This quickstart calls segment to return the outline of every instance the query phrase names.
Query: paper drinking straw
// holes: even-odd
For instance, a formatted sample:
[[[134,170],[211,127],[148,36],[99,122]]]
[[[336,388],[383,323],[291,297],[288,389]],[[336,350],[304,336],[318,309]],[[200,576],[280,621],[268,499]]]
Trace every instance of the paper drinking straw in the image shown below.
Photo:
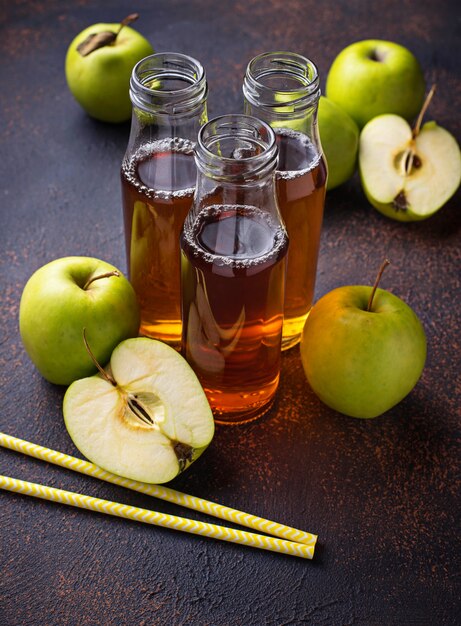
[[[106,471],[91,463],[68,455],[0,432],[0,446],[21,452],[28,455],[120,486],[152,496],[238,524],[281,538],[314,547],[317,540],[317,535],[306,532],[225,506],[179,492],[167,487],[143,483],[135,480],[126,479]]]
[[[302,544],[239,530],[233,529],[149,510],[50,487],[4,476],[0,476],[0,488],[6,490],[30,496],[119,517],[137,521],[230,542],[308,559],[312,559],[314,550],[313,546]]]

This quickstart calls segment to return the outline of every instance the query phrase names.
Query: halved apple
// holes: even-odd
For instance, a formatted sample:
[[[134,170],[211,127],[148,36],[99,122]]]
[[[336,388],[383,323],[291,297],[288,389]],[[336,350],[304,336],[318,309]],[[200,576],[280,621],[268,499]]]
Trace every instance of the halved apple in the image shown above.
[[[401,117],[393,114],[387,114],[376,117],[366,124],[361,133],[359,147],[359,168],[363,188],[370,203],[384,215],[399,221],[412,221],[426,219],[440,209],[456,191],[461,181],[461,155],[457,141],[450,133],[432,121],[427,123],[417,132],[413,131],[408,122]]]
[[[158,484],[170,481],[199,457],[212,440],[214,433],[214,420],[207,398],[195,374],[184,358],[168,345],[150,338],[134,338],[122,342],[113,351],[109,366],[98,374],[72,383],[64,396],[63,409],[65,425],[75,445],[85,457],[106,470],[126,478]]]

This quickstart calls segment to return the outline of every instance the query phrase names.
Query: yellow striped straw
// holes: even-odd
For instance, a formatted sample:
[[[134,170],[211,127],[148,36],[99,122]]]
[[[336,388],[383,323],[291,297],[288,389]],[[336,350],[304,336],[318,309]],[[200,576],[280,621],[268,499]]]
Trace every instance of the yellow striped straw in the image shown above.
[[[312,559],[314,547],[289,541],[229,528],[153,511],[80,494],[0,475],[0,488],[10,491],[38,498],[123,518],[172,529],[248,546],[308,559]]]
[[[300,530],[247,513],[193,496],[185,494],[163,486],[148,484],[124,478],[106,471],[94,464],[6,434],[0,432],[0,446],[82,473],[123,487],[201,512],[287,540],[305,544],[314,548],[317,540],[317,535]]]

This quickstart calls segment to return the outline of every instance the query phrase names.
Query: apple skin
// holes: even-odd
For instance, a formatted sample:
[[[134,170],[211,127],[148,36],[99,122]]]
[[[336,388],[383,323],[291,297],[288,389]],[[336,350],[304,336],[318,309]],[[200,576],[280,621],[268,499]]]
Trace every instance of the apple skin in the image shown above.
[[[121,24],[98,23],[87,28],[74,38],[67,51],[65,63],[65,73],[69,89],[77,101],[91,117],[107,122],[118,123],[130,120],[132,109],[129,93],[129,83],[133,67],[136,63],[154,52],[152,46],[140,33],[128,26],[124,26],[114,43],[100,48],[93,51],[86,56],[82,56],[77,49],[78,45],[86,39],[90,34],[106,31],[117,32]]]
[[[351,178],[356,169],[359,140],[359,130],[357,125],[347,112],[338,105],[322,95],[319,102],[318,117],[318,124],[322,148],[328,165],[328,174],[327,191],[341,185]]]
[[[129,281],[122,275],[96,279],[84,290],[84,286],[89,278],[117,270],[114,266],[95,258],[87,257],[64,257],[53,261],[41,267],[28,280],[23,291],[20,303],[19,322],[20,333],[26,352],[44,378],[55,384],[68,385],[78,379],[94,374],[97,370],[85,347],[83,339],[83,329],[85,329],[88,343],[99,364],[103,366],[109,361],[112,351],[122,340],[137,336],[140,323],[139,307],[134,290]]]
[[[329,407],[348,416],[359,418],[373,418],[382,414],[400,402],[413,388],[421,376],[426,358],[426,339],[424,330],[418,318],[411,308],[398,297],[382,289],[376,289],[371,312],[366,311],[372,288],[368,286],[344,286],[333,290],[324,296],[314,305],[305,324],[300,348],[303,367],[309,384],[318,397]]]
[[[331,65],[326,81],[326,96],[344,109],[356,122],[361,129],[371,119],[379,114],[392,113],[402,116],[409,122],[418,114],[423,103],[425,92],[425,82],[423,72],[417,59],[408,49],[396,43],[382,40],[363,40],[350,45],[340,52]]]

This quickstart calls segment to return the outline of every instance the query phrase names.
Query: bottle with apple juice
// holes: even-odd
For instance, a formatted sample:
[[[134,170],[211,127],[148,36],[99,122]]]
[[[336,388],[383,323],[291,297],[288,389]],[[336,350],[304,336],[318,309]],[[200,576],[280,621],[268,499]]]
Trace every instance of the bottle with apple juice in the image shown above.
[[[121,179],[128,274],[140,304],[141,316],[140,334],[164,341],[179,350],[181,339],[179,237],[184,220],[191,206],[196,182],[196,168],[194,160],[194,149],[199,128],[207,121],[207,84],[204,69],[198,61],[185,55],[174,53],[159,53],[146,57],[134,67],[129,85],[133,111],[130,137],[121,168]]]
[[[327,167],[322,152],[317,125],[317,113],[320,94],[318,70],[313,62],[300,55],[289,52],[274,52],[258,55],[249,62],[243,82],[244,113],[254,115],[267,122],[275,131],[279,152],[279,159],[276,176],[276,190],[278,203],[290,240],[290,248],[287,270],[282,349],[287,349],[297,344],[300,340],[303,327],[313,302],[327,179]]]
[[[217,423],[241,423],[258,418],[270,408],[279,382],[286,261],[288,239],[275,199],[274,176],[278,152],[274,133],[268,125],[254,117],[242,115],[225,115],[210,121],[200,130],[196,149],[197,187],[193,205],[185,221],[181,238],[181,270],[183,327],[182,344],[183,354],[196,373],[205,391]]]

